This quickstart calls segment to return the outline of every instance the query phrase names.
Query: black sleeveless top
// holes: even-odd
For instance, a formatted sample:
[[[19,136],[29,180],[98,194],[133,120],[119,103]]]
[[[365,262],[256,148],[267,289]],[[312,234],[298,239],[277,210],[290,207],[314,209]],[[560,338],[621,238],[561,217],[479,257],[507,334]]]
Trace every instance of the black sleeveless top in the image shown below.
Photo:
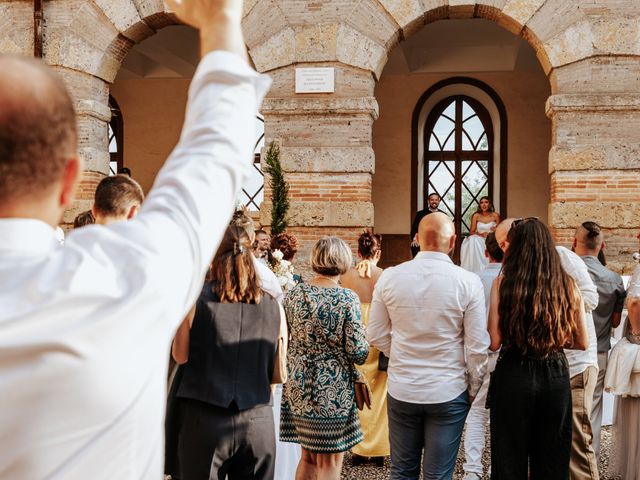
[[[263,295],[259,304],[235,303],[221,303],[208,282],[204,287],[196,306],[196,311],[190,334],[189,360],[184,366],[184,373],[177,391],[177,397],[197,400],[221,407],[236,407],[241,411],[260,405],[270,404],[271,398],[270,384],[274,366],[276,349],[280,326],[280,311],[277,302],[267,294]]]

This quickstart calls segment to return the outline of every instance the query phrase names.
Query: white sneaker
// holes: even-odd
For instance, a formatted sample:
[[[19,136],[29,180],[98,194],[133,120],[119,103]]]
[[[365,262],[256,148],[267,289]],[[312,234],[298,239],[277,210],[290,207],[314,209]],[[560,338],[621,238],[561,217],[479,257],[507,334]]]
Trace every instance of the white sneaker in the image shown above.
[[[467,473],[464,478],[464,480],[482,480],[482,476],[476,473]]]

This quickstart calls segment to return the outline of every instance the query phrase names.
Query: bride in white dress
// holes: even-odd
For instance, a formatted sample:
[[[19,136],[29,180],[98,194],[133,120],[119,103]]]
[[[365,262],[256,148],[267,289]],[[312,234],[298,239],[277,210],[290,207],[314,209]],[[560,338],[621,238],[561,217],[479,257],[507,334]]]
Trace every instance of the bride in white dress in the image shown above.
[[[495,230],[500,220],[500,215],[495,212],[492,202],[488,197],[484,196],[479,199],[479,206],[476,212],[472,215],[471,222],[470,235],[462,242],[461,249],[461,266],[467,270],[478,274],[487,265],[488,261],[485,255],[485,240],[487,235]]]

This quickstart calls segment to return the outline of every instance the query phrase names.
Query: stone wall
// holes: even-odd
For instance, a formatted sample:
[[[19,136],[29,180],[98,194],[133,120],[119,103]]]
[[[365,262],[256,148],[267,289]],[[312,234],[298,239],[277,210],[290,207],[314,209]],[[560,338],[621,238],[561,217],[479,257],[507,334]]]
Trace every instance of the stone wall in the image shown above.
[[[618,181],[621,177],[636,178],[639,167],[640,139],[640,3],[634,0],[319,0],[245,0],[244,27],[250,54],[258,70],[271,74],[275,83],[265,103],[266,137],[281,143],[284,164],[297,184],[292,225],[307,244],[324,233],[347,232],[373,224],[374,216],[370,193],[374,161],[371,132],[378,112],[373,90],[392,47],[430,22],[452,18],[485,18],[524,38],[532,45],[553,89],[545,110],[553,123],[549,169],[552,186],[548,220],[560,242],[567,242],[573,229],[586,217],[598,221],[610,232],[608,253],[618,268],[629,265],[627,253],[636,249],[633,232],[640,227],[637,213],[639,185]],[[108,168],[106,137],[109,110],[107,105],[108,89],[130,47],[176,19],[164,10],[163,0],[52,0],[45,2],[44,53],[46,61],[57,69],[69,87],[76,105],[81,136],[80,152],[88,167],[78,209],[88,202],[90,187]],[[0,50],[28,54],[32,53],[32,1],[0,0]],[[294,68],[299,65],[336,67],[336,93],[329,95],[295,95],[294,90]],[[594,170],[607,182],[596,196],[579,196],[580,185],[594,185]],[[315,189],[318,199],[307,196],[308,182],[328,187]],[[340,183],[346,174],[353,175],[353,180]]]

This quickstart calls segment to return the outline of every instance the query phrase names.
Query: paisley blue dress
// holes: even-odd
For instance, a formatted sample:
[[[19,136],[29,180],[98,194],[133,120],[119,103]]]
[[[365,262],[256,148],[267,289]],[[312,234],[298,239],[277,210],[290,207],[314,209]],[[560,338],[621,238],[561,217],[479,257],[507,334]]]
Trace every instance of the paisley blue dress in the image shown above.
[[[301,282],[288,292],[284,302],[290,338],[287,356],[288,380],[283,389],[280,428],[280,441],[298,443],[310,452],[319,453],[336,453],[345,451],[363,440],[354,394],[354,386],[351,365],[365,363],[369,348],[361,320],[360,301],[353,291],[339,287],[333,288],[323,288]]]

